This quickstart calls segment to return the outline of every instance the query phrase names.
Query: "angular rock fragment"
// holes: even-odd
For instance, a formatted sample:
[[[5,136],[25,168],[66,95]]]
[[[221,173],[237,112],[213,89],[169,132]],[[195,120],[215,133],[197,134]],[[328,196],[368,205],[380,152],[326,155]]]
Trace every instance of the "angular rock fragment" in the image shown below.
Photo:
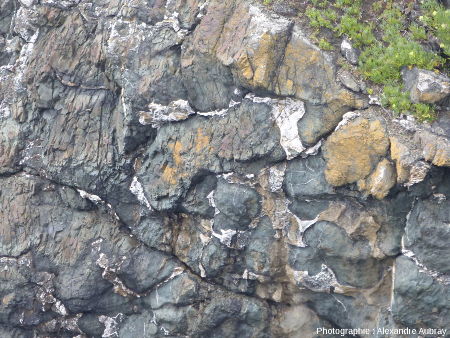
[[[358,181],[358,189],[367,193],[373,196],[378,199],[382,199],[387,196],[391,188],[395,185],[396,181],[396,174],[394,166],[386,159],[381,160],[377,166],[374,170],[366,179]]]
[[[353,47],[350,41],[346,38],[344,38],[341,43],[340,50],[341,50],[341,54],[347,59],[347,61],[354,65],[357,65],[359,56],[359,53],[357,49]]]
[[[148,106],[149,111],[139,111],[139,122],[143,125],[153,124],[151,126],[157,126],[162,123],[172,122],[179,121],[187,119],[190,115],[195,114],[187,101],[182,100],[178,100],[172,102],[166,106],[160,104],[154,103],[150,103]]]
[[[417,68],[410,69],[405,69],[402,73],[405,89],[410,93],[410,97],[413,102],[431,103],[430,104],[443,102],[450,94],[450,79],[444,75],[433,73],[435,72]]]
[[[338,72],[338,78],[341,83],[346,87],[351,90],[355,92],[357,92],[361,91],[361,87],[353,76],[349,71],[342,69]]]
[[[427,269],[449,275],[450,269],[447,258],[450,250],[447,244],[449,240],[448,225],[450,222],[450,201],[443,195],[442,199],[431,198],[427,200],[417,202],[409,215],[405,230],[405,235],[403,241],[405,249],[412,251],[417,258]]]
[[[448,299],[450,295],[450,289],[448,285],[444,285],[435,280],[432,276],[420,271],[413,261],[406,257],[401,256],[396,259],[395,268],[395,274],[392,304],[392,312],[395,320],[406,326],[410,326],[441,329],[450,329],[449,324],[447,319],[450,314]]]
[[[390,137],[390,149],[391,157],[395,162],[396,166],[397,180],[398,183],[404,183],[408,181],[410,176],[410,169],[413,164],[417,159],[410,151],[407,145],[403,144],[397,137]]]
[[[416,134],[416,138],[420,143],[423,150],[423,155],[426,160],[432,163],[437,166],[443,166],[450,167],[450,142],[448,138],[441,136],[425,131],[421,131]]]
[[[348,183],[352,183],[364,178],[371,173],[380,159],[385,156],[389,146],[389,141],[385,129],[380,120],[371,121],[360,117],[354,120],[349,122],[338,129],[328,138],[324,145],[324,157],[327,163],[327,167],[325,171],[326,180],[331,184],[335,186],[340,186]]]

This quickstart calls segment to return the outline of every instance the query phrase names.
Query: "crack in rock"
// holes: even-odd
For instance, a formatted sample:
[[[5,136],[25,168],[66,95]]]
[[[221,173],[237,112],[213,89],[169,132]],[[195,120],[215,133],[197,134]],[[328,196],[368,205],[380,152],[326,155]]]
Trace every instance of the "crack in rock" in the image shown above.
[[[104,331],[102,334],[102,338],[115,337],[119,337],[119,333],[118,331],[120,327],[120,323],[124,320],[125,316],[121,313],[118,313],[117,315],[113,317],[109,317],[104,315],[99,316],[98,318],[99,322],[103,324],[105,327]]]
[[[333,270],[326,265],[322,264],[320,272],[315,275],[309,275],[309,271],[293,271],[293,276],[295,281],[310,290],[315,292],[340,293],[344,294],[350,290],[355,288],[347,286],[342,285],[338,282]]]
[[[409,258],[418,268],[420,272],[425,274],[431,277],[439,283],[443,285],[450,285],[450,275],[445,274],[428,268],[416,257],[414,252],[411,250],[406,249],[404,245],[404,236],[402,236],[401,243],[401,251],[402,255]]]
[[[297,124],[300,119],[305,115],[305,107],[303,101],[291,99],[292,98],[278,99],[274,99],[266,97],[258,97],[253,94],[247,94],[246,98],[251,100],[256,103],[266,103],[272,107],[272,115],[280,131],[280,143],[286,154],[288,161],[296,157],[306,149],[303,145],[299,135]]]
[[[153,211],[153,209],[150,204],[145,195],[144,190],[141,183],[138,180],[136,176],[134,176],[130,188],[131,193],[136,196],[139,202],[146,207],[151,211]]]

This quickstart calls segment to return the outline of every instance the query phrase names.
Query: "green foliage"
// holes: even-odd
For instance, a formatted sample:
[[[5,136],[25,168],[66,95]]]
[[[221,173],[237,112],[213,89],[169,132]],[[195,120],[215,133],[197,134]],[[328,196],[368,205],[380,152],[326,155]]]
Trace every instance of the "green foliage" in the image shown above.
[[[373,3],[371,9],[380,20],[363,21],[362,0],[337,0],[333,1],[319,0],[309,0],[310,4],[306,11],[311,27],[316,28],[318,34],[320,28],[330,29],[337,36],[347,35],[354,45],[363,51],[359,60],[359,71],[368,79],[384,86],[383,93],[383,104],[398,113],[408,113],[413,114],[421,121],[429,121],[436,117],[432,105],[422,104],[415,104],[410,101],[409,94],[402,91],[401,86],[401,71],[403,67],[416,67],[432,70],[438,67],[444,67],[448,61],[437,53],[425,49],[420,43],[432,36],[438,39],[440,46],[446,55],[450,55],[450,10],[446,9],[435,0],[420,0],[422,14],[419,18],[419,22],[408,22],[405,10],[411,11],[415,2],[401,2],[393,0],[379,0]],[[334,48],[326,39],[322,38],[317,41],[320,48],[324,50],[330,50]],[[375,30],[379,35],[379,39],[374,35]]]
[[[401,31],[404,30],[404,26],[403,19],[401,11],[397,8],[393,7],[385,10],[381,16],[381,28],[384,33],[383,36],[383,40],[387,42],[391,41],[392,39],[396,39]]]
[[[372,10],[376,12],[380,12],[383,8],[384,6],[384,2],[381,0],[378,1],[373,3],[372,6]]]
[[[417,25],[419,24],[411,24],[411,25],[409,28],[412,38],[416,40],[426,40],[427,38],[427,34],[425,28],[422,26]]]
[[[316,8],[324,8],[328,7],[329,3],[327,0],[311,0],[312,5]]]
[[[272,0],[263,0],[263,5],[267,6],[271,4]]]
[[[450,10],[442,10],[438,12],[434,17],[433,23],[433,27],[435,31],[436,36],[440,42],[440,46],[446,54],[450,56]]]
[[[336,7],[340,9],[343,9],[349,7],[355,3],[355,1],[351,0],[336,0],[335,4],[335,8]]]
[[[419,103],[415,104],[411,102],[409,97],[409,93],[403,91],[401,86],[394,86],[388,85],[384,87],[382,96],[381,97],[381,101],[383,105],[389,107],[393,111],[397,113],[408,114],[412,114],[420,121],[431,121],[436,118],[435,114],[431,105]]]
[[[318,43],[319,47],[320,48],[324,50],[333,50],[334,48],[326,39],[322,38],[321,38]]]
[[[318,28],[325,27],[323,28],[333,29],[334,26],[333,21],[337,20],[337,15],[332,9],[322,10],[317,9],[312,7],[308,7],[305,13],[309,19],[311,27]]]
[[[422,4],[422,8],[424,11],[424,15],[419,18],[421,22],[427,26],[429,30],[433,33],[440,42],[440,46],[446,54],[450,56],[450,10],[445,8],[434,0],[427,0]]]
[[[402,91],[402,87],[388,85],[384,87],[382,96],[381,97],[381,103],[385,106],[389,106],[394,112],[399,113],[408,113],[412,104],[409,97],[408,93]]]
[[[387,84],[401,79],[400,70],[406,66],[410,67],[415,66],[426,69],[432,69],[444,62],[440,57],[430,52],[425,51],[419,43],[411,41],[404,37],[398,35],[388,46],[378,43],[371,46],[364,50],[360,59],[360,68],[365,76],[376,83]]]
[[[356,17],[360,18],[362,14],[361,7],[361,5],[359,1],[355,1],[351,6],[345,9],[346,14],[348,15],[352,15]]]
[[[347,14],[342,17],[340,22],[336,29],[338,35],[346,34],[354,43],[357,47],[366,46],[373,44],[376,40],[373,34],[371,25],[361,23],[356,17]]]
[[[426,1],[422,1],[421,8],[427,12],[432,13],[430,12],[437,11],[441,8],[440,7],[439,3],[435,0],[424,0]]]
[[[433,121],[437,118],[436,113],[432,106],[427,104],[418,103],[412,105],[413,107],[413,114],[417,117],[419,121],[423,122],[424,121],[432,122]]]

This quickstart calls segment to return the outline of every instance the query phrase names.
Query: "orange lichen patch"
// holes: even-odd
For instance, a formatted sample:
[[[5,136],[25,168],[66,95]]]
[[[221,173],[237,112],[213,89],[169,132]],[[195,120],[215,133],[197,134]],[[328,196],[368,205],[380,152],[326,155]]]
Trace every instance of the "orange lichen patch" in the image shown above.
[[[241,74],[245,80],[250,81],[251,81],[254,75],[253,68],[249,60],[247,53],[243,53],[239,58],[236,63],[237,68],[240,70]]]
[[[170,167],[171,166],[166,166],[163,171],[162,178],[162,179],[170,184],[176,184],[177,180],[176,178],[177,172],[176,168]]]
[[[265,33],[260,38],[260,42],[257,49],[255,51],[253,57],[253,69],[254,67],[253,85],[256,87],[260,87],[269,89],[271,86],[270,82],[272,75],[276,70],[278,60],[279,56],[279,51],[276,47],[282,44],[280,37]]]
[[[210,136],[203,134],[203,130],[201,128],[197,128],[197,133],[195,137],[195,151],[198,153],[204,152],[208,152],[211,148],[210,143]]]
[[[173,158],[174,162],[177,167],[181,165],[182,161],[181,152],[183,148],[183,146],[180,141],[175,141],[177,142],[168,144],[168,148],[172,150],[173,154]]]
[[[324,98],[330,108],[334,111],[339,111],[344,106],[354,107],[360,109],[361,109],[367,106],[367,102],[362,98],[359,97],[353,93],[347,90],[342,89],[336,92],[324,92]]]
[[[397,183],[403,183],[407,182],[410,174],[411,163],[408,163],[408,159],[409,153],[408,147],[400,142],[400,140],[396,137],[390,137],[390,147],[391,157],[395,162],[396,166],[397,178]]]
[[[379,120],[371,121],[361,118],[359,118],[336,130],[327,140],[324,147],[324,156],[327,162],[327,167],[325,171],[326,180],[332,185],[337,186],[341,186],[345,184],[356,182],[367,177],[375,167],[381,158],[385,156],[389,147],[389,140],[387,136],[386,130]]]
[[[6,306],[8,306],[10,302],[14,299],[14,293],[11,293],[7,295],[2,298],[2,304]]]

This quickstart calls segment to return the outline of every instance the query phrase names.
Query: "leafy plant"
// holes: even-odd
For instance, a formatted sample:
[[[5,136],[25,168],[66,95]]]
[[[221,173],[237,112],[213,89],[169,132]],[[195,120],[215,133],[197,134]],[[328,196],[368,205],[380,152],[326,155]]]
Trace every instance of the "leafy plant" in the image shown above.
[[[336,29],[339,36],[345,34],[353,41],[357,47],[366,46],[373,44],[376,40],[372,32],[372,26],[368,24],[364,24],[359,22],[357,18],[351,15],[346,14],[342,17],[340,22]]]
[[[424,10],[426,15],[421,16],[420,19],[433,33],[440,42],[440,46],[446,54],[450,56],[450,10],[445,8],[434,0],[427,0],[421,5]]]
[[[373,3],[372,6],[372,10],[376,12],[380,12],[383,8],[384,6],[384,2],[381,0],[378,1]]]
[[[431,69],[443,63],[442,58],[430,52],[425,51],[419,43],[411,41],[401,36],[397,36],[387,47],[380,43],[374,44],[362,52],[360,60],[360,67],[364,76],[377,83],[383,84],[387,84],[401,79],[401,69],[406,66],[416,66],[420,68]]]
[[[399,86],[386,85],[383,90],[381,97],[381,103],[386,106],[389,106],[394,112],[399,113],[407,113],[410,111],[412,103],[411,102],[408,93],[402,91],[402,88]]]
[[[404,21],[402,16],[402,12],[397,8],[393,7],[384,11],[381,16],[381,28],[384,33],[382,39],[387,42],[389,42],[393,39],[396,39],[400,34],[400,32],[404,30]]]
[[[352,0],[336,0],[335,5],[338,8],[343,9],[350,6],[356,2]]]
[[[394,86],[388,85],[384,87],[382,96],[381,97],[381,103],[385,106],[389,107],[393,111],[397,113],[407,114],[411,114],[415,116],[420,122],[427,121],[433,121],[436,117],[435,113],[432,106],[428,104],[418,103],[412,103],[409,97],[409,93],[403,91],[402,86]]]
[[[326,8],[328,5],[328,1],[324,0],[311,0],[312,5],[317,8]]]
[[[333,29],[334,25],[333,26],[332,20],[335,20],[337,17],[336,13],[330,9],[331,10],[319,10],[315,8],[311,7],[308,7],[305,13],[309,19],[310,21],[310,25],[315,28],[319,28],[324,27],[329,29]]]
[[[425,121],[431,122],[435,120],[437,116],[436,117],[436,112],[431,105],[419,103],[415,104],[413,104],[413,111],[414,115],[418,118],[418,120],[422,122]]]
[[[429,121],[435,118],[434,107],[428,104],[412,103],[408,93],[403,92],[402,87],[401,70],[405,67],[417,67],[431,70],[444,67],[450,63],[445,54],[450,55],[450,10],[446,9],[435,0],[420,0],[422,14],[417,22],[409,22],[403,11],[412,11],[414,3],[391,0],[378,0],[372,4],[372,9],[380,19],[369,23],[362,20],[362,0],[336,0],[332,2],[323,0],[309,0],[310,5],[305,12],[312,28],[317,28],[316,33],[319,33],[319,28],[329,29],[337,36],[346,35],[352,41],[353,45],[361,49],[362,53],[359,59],[358,71],[369,80],[384,86],[382,97],[383,105],[391,108],[394,112],[414,114],[420,121]],[[426,40],[433,35],[439,43],[444,55],[426,49],[420,43]],[[316,40],[320,48],[324,50],[330,50],[334,47],[324,37]],[[379,32],[378,39],[373,32]],[[373,92],[369,87],[368,91]]]
[[[333,50],[334,48],[326,39],[322,38],[321,38],[318,43],[319,47],[320,48],[324,50]]]
[[[425,28],[422,26],[417,25],[419,24],[411,24],[409,28],[412,38],[416,40],[423,40],[427,39],[427,36]]]

